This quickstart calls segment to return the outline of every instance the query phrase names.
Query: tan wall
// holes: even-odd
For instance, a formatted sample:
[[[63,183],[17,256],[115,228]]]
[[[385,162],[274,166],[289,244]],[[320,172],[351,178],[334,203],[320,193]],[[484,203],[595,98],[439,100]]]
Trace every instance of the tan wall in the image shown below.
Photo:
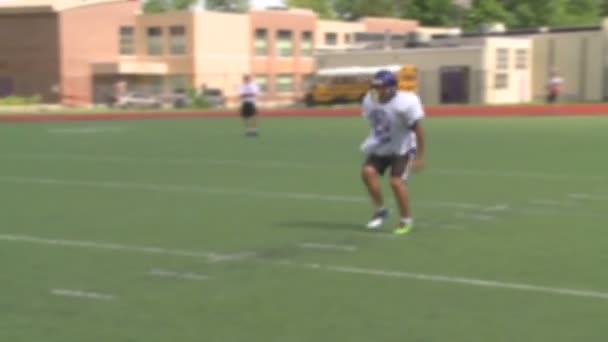
[[[59,42],[58,19],[56,13],[42,14],[0,15],[0,78],[11,78],[13,85],[14,95],[29,96],[40,94],[45,101],[54,102],[58,100],[57,95],[51,91],[52,87],[59,84]]]
[[[485,38],[485,59],[484,63],[486,72],[486,97],[485,102],[490,104],[513,103],[519,103],[530,102],[532,99],[531,85],[532,77],[532,44],[530,38]],[[505,69],[499,69],[497,63],[497,49],[502,48],[508,50],[508,67]],[[526,69],[521,69],[516,68],[516,50],[527,50],[525,65]],[[507,87],[503,89],[496,89],[495,84],[495,79],[497,73],[508,74],[508,80]]]
[[[534,60],[533,85],[533,95],[535,99],[543,99],[546,94],[545,86],[549,78],[550,69],[555,68],[564,80],[564,86],[561,99],[568,101],[602,100],[605,95],[604,91],[605,63],[602,56],[605,55],[604,47],[606,43],[606,32],[597,31],[595,32],[579,32],[538,35],[533,37]]]
[[[87,6],[64,11],[60,13],[61,76],[61,88],[62,96],[69,101],[79,103],[91,102],[93,93],[93,84],[91,68],[91,63],[113,61],[119,58],[119,27],[123,25],[134,25],[135,13],[139,6],[137,2],[117,2],[107,4]]]
[[[384,32],[388,30],[392,33],[403,33],[407,32],[414,31],[419,27],[418,21],[414,20],[404,20],[400,19],[386,18],[366,17],[359,20],[364,26],[366,32]]]
[[[483,64],[483,51],[481,47],[472,48],[450,49],[430,49],[394,50],[389,52],[381,51],[369,51],[342,53],[331,53],[318,56],[317,61],[319,68],[328,68],[350,66],[376,66],[396,64],[412,64],[418,68],[419,88],[418,92],[425,104],[438,104],[440,100],[440,67],[445,66],[462,66],[469,67],[471,71],[470,84],[471,102],[480,102],[484,100],[480,97],[482,83],[477,78],[481,71],[480,69]]]
[[[248,15],[211,12],[197,12],[195,23],[195,84],[199,86],[204,83],[209,87],[223,89],[226,95],[231,97],[235,96],[243,75],[250,72],[251,64],[251,49],[250,20]]]
[[[252,57],[251,70],[252,74],[263,74],[268,76],[269,80],[269,90],[265,97],[270,98],[291,98],[301,96],[303,88],[302,83],[303,76],[314,72],[314,57],[302,56],[300,49],[302,32],[309,31],[313,33],[313,40],[315,36],[317,17],[312,11],[297,10],[283,11],[262,10],[262,11],[250,11],[251,24],[249,44],[249,50]],[[293,57],[282,57],[276,56],[276,40],[277,32],[282,29],[291,30],[293,39],[294,53]],[[254,56],[254,51],[253,41],[256,28],[264,28],[268,30],[269,43],[268,41],[269,56]],[[277,93],[275,86],[276,76],[282,73],[294,75],[294,93]]]
[[[363,23],[359,22],[347,22],[324,20],[318,20],[317,25],[315,39],[315,48],[346,48],[349,44],[344,40],[347,34],[351,36],[351,42],[354,41],[354,33],[366,31]],[[325,33],[337,33],[337,45],[333,46],[327,46],[325,40]]]

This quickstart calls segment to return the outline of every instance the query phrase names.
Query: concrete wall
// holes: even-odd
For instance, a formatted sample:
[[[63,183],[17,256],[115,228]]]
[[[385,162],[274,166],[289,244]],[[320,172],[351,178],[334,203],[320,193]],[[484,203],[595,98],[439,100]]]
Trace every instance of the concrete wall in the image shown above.
[[[226,95],[234,97],[237,93],[237,88],[244,74],[250,73],[251,67],[251,49],[252,43],[250,33],[250,20],[248,15],[211,12],[198,12],[195,17],[195,54],[194,58],[195,72],[195,82],[198,86],[204,83],[209,87],[222,88]]]
[[[550,70],[555,69],[564,80],[564,86],[562,94],[562,101],[578,101],[601,100],[605,98],[605,68],[606,62],[603,57],[606,53],[606,31],[592,31],[590,32],[555,33],[538,35],[532,37],[534,53],[533,92],[534,99],[543,99],[546,94],[545,86],[549,78]]]

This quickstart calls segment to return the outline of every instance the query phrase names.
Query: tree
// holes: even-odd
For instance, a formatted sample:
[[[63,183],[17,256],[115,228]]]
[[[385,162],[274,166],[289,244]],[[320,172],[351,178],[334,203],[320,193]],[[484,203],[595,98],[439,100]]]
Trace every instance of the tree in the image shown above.
[[[508,25],[513,23],[515,19],[511,13],[507,12],[501,4],[496,0],[473,0],[471,8],[465,15],[464,23],[464,27],[468,29],[477,29],[481,24],[485,23],[500,22]]]
[[[402,5],[400,9],[400,14],[402,18],[415,19],[419,21],[422,25],[439,26],[450,26],[456,24],[459,20],[459,13],[458,9],[454,4],[452,0],[408,0],[406,1],[401,1]]]
[[[146,0],[144,3],[144,13],[155,13],[171,11],[185,10],[190,8],[201,0]],[[249,6],[248,0],[205,0],[206,9],[210,10],[226,12],[244,12],[248,10]]]
[[[286,4],[290,7],[306,8],[312,10],[319,15],[322,19],[332,19],[334,16],[333,10],[331,6],[328,1],[322,0],[288,0]]]
[[[355,20],[365,16],[380,17],[398,17],[399,13],[397,10],[398,1],[390,0],[334,0],[333,3],[334,10],[339,18],[350,20]]]
[[[208,10],[218,11],[223,12],[234,12],[241,13],[246,12],[249,8],[249,0],[206,0],[206,6]]]

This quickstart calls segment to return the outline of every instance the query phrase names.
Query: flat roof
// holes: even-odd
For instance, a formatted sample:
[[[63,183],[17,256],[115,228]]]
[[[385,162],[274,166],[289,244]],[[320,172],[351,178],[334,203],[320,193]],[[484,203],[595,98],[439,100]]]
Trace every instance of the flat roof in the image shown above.
[[[137,0],[0,0],[0,14],[19,14],[34,13],[59,12],[75,8],[110,3],[135,1]]]

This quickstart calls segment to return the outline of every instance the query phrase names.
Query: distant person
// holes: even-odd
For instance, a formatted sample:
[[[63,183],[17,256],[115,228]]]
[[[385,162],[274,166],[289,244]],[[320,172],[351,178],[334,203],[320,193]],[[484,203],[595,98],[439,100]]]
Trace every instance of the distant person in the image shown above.
[[[241,109],[240,114],[243,119],[245,127],[245,136],[258,136],[257,119],[256,121],[257,111],[256,100],[259,93],[259,88],[257,84],[251,80],[250,75],[245,75],[243,78],[243,82],[240,87]]]
[[[114,85],[114,94],[113,98],[115,106],[120,104],[121,100],[127,95],[128,89],[128,85],[127,81],[123,78],[118,78]]]
[[[549,79],[547,83],[547,102],[552,104],[557,102],[562,91],[564,79],[560,77],[556,71],[551,71]]]

